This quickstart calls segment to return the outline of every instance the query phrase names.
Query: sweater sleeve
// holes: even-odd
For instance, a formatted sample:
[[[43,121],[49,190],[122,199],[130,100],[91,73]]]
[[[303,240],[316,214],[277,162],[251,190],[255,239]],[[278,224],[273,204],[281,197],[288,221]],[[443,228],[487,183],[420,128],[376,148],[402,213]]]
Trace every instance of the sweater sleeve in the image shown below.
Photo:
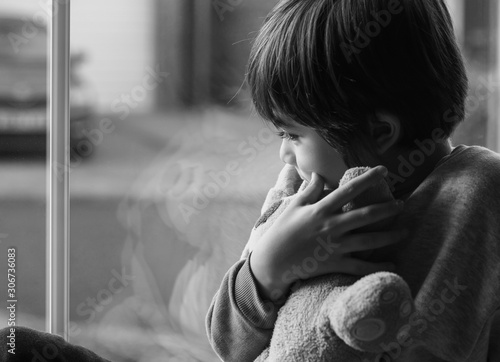
[[[280,304],[265,300],[260,297],[255,280],[250,267],[251,252],[247,259],[241,259],[230,268],[223,278],[221,285],[214,297],[206,317],[206,325],[208,337],[213,349],[223,361],[235,361],[239,362],[254,361],[269,344]]]

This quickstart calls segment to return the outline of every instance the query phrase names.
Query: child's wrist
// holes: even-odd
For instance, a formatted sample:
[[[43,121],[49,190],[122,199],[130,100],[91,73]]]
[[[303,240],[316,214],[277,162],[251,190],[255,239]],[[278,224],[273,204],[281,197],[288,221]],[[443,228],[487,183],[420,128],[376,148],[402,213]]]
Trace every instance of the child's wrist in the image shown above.
[[[256,258],[250,258],[250,269],[253,276],[255,280],[259,293],[263,299],[271,300],[276,303],[280,303],[286,300],[291,284],[287,282],[281,280],[273,275],[277,275],[270,270],[268,270],[265,266],[261,266]]]
[[[289,291],[290,285],[283,283],[273,283],[275,282],[267,283],[263,283],[256,278],[256,282],[259,293],[263,299],[269,300],[277,304],[281,304],[285,301]]]

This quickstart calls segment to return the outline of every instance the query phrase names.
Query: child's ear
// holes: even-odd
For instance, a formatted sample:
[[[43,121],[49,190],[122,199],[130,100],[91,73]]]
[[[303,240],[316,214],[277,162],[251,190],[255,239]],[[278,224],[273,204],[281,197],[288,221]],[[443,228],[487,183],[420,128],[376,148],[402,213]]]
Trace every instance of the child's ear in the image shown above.
[[[383,112],[377,112],[375,116],[369,120],[369,126],[370,134],[376,148],[377,153],[380,155],[385,153],[389,149],[397,143],[401,135],[401,124],[399,118],[391,113]]]

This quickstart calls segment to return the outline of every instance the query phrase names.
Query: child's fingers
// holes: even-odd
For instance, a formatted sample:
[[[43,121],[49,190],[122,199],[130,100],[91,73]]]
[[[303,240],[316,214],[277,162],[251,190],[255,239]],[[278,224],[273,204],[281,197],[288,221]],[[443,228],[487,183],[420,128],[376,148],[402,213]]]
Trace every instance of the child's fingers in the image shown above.
[[[392,201],[384,203],[376,204],[363,207],[335,216],[337,219],[335,223],[336,227],[336,231],[342,234],[362,227],[376,223],[380,221],[398,215],[403,209],[403,203],[398,201]]]
[[[344,237],[342,242],[338,249],[341,254],[375,249],[390,245],[400,241],[407,236],[407,232],[404,230],[391,230],[393,231],[365,233],[354,234]]]
[[[343,273],[355,275],[366,275],[381,271],[394,271],[396,266],[392,263],[375,263],[364,261],[359,259],[351,258],[346,258],[341,261],[337,262],[337,266],[338,272]]]
[[[322,193],[324,188],[324,181],[317,173],[313,172],[310,181],[308,185],[305,189],[297,198],[297,202],[302,205],[315,203],[318,200]]]
[[[343,206],[362,193],[367,190],[386,175],[387,169],[382,166],[378,166],[369,170],[365,173],[357,177],[335,190],[318,202],[318,206],[332,212],[336,212]]]

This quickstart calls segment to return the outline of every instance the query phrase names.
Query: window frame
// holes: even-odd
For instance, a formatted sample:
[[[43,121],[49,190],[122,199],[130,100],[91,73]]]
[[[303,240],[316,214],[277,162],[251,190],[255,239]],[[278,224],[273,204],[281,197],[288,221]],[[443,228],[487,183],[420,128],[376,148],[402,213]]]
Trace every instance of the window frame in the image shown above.
[[[46,328],[47,332],[59,335],[68,341],[69,311],[69,220],[70,216],[69,179],[70,162],[69,153],[70,149],[69,140],[69,120],[70,112],[69,103],[70,31],[70,0],[52,0],[51,12],[49,21],[48,52],[48,101],[47,164],[47,200],[46,223],[47,228],[46,237]]]

